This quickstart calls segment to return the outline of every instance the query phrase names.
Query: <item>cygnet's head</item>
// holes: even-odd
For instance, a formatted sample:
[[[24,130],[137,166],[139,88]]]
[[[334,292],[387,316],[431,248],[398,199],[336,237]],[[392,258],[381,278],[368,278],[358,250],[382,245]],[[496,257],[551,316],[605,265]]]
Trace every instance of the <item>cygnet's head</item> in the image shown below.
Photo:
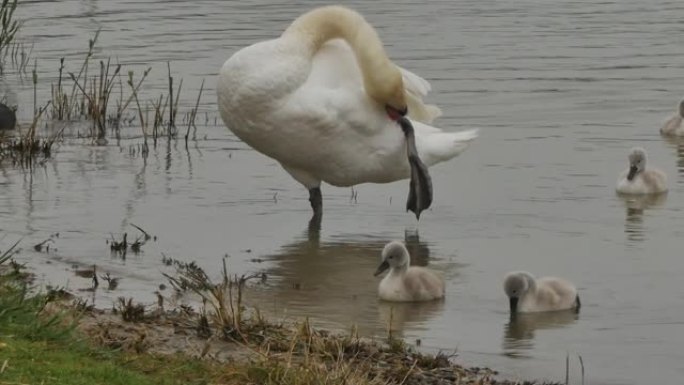
[[[506,275],[503,286],[506,294],[509,298],[510,310],[514,314],[517,310],[517,305],[520,297],[527,293],[531,286],[534,279],[531,274],[524,272],[511,272]]]
[[[374,274],[376,277],[389,268],[401,268],[409,265],[410,261],[410,257],[408,251],[405,246],[401,241],[392,241],[385,246],[381,254],[381,262]]]
[[[640,147],[634,147],[630,152],[628,157],[630,166],[629,165],[629,170],[627,178],[630,182],[636,175],[644,170],[646,166],[646,153],[644,149]]]

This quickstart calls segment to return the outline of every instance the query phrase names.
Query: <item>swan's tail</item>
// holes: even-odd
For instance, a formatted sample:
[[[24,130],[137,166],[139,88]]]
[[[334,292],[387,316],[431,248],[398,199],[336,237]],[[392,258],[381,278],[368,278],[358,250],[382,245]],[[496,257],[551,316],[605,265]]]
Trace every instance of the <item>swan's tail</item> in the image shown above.
[[[420,140],[422,145],[419,149],[420,156],[427,165],[430,165],[445,161],[455,157],[464,151],[474,139],[478,137],[478,129],[474,129],[452,133],[439,131],[427,133],[421,136]]]

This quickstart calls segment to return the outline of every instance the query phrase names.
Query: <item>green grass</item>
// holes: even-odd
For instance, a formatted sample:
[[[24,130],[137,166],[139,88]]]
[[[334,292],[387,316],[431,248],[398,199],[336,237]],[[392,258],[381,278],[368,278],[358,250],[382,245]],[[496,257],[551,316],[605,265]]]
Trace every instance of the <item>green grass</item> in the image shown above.
[[[102,359],[96,355],[88,355],[85,351],[42,341],[29,341],[25,339],[8,339],[0,352],[0,356],[7,362],[5,369],[0,376],[0,383],[43,384],[83,385],[90,384],[154,384],[163,383],[143,374],[116,365],[111,361]]]
[[[60,312],[51,307],[47,296],[28,294],[27,286],[17,271],[0,262],[0,342],[0,385],[20,384],[69,385],[121,385],[225,384],[229,385],[246,384],[301,385],[371,385],[379,382],[366,379],[365,374],[357,372],[353,366],[340,362],[336,365],[326,365],[321,361],[311,358],[298,362],[265,358],[253,361],[235,362],[224,364],[209,360],[202,360],[185,355],[162,355],[116,350],[96,345],[80,333],[75,326],[78,319],[72,312]]]
[[[27,284],[16,278],[16,273],[6,271],[0,274],[0,385],[19,384],[51,384],[68,385],[121,384],[132,385],[155,384],[204,384],[221,374],[218,365],[187,357],[129,353],[95,346],[80,336],[76,330],[69,314],[46,311],[47,297],[42,295],[28,295]]]
[[[73,344],[66,345],[43,341],[32,341],[22,338],[3,338],[0,354],[0,368],[6,362],[4,371],[0,375],[0,384],[89,385],[93,384],[130,385],[165,384],[212,384],[220,373],[214,365],[186,357],[152,355],[148,354],[134,355],[111,351],[104,351]]]
[[[0,373],[0,384],[61,384],[68,385],[113,384],[139,385],[148,384],[208,384],[211,378],[221,374],[213,364],[188,357],[172,356],[160,356],[149,354],[133,354],[91,346],[72,331],[65,331],[62,326],[57,325],[49,332],[44,329],[40,335],[32,335],[27,332],[36,325],[28,327],[11,322],[2,324],[0,328],[0,368],[4,367]]]
[[[95,345],[80,335],[74,325],[73,314],[45,310],[48,297],[40,295],[28,295],[25,284],[0,273],[0,385],[19,384],[91,385],[206,384],[331,385],[362,385],[381,384],[352,365],[342,361],[325,363],[313,355],[295,359],[291,355],[285,360],[273,360],[268,358],[224,364],[208,360],[202,360],[184,355],[161,355],[115,350]],[[307,352],[314,346],[305,346]]]

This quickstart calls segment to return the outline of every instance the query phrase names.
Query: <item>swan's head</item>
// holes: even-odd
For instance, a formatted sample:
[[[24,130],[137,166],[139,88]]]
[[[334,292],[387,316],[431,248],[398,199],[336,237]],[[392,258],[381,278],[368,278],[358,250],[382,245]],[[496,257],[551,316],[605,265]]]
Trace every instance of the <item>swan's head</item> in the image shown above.
[[[516,312],[519,299],[521,297],[530,290],[533,282],[533,278],[530,273],[522,272],[511,272],[506,275],[503,286],[506,294],[509,298],[510,310],[512,313]]]
[[[397,67],[390,63],[379,73],[377,72],[373,74],[373,81],[365,84],[369,96],[384,107],[389,117],[393,120],[397,120],[408,113],[408,109],[405,89],[401,72]]]
[[[634,147],[630,152],[628,157],[629,161],[629,169],[627,177],[629,181],[633,180],[636,175],[644,170],[646,165],[646,153],[644,149],[639,147]]]
[[[684,118],[684,98],[679,104],[679,111],[680,117]]]
[[[408,251],[405,246],[401,241],[392,241],[385,246],[381,254],[381,262],[373,276],[377,276],[389,268],[400,268],[408,266],[410,262],[410,257]]]
[[[385,100],[385,108],[388,115],[392,120],[397,120],[402,117],[407,115],[408,109],[403,82],[401,75],[397,70],[397,76],[390,80],[387,87],[387,96]]]

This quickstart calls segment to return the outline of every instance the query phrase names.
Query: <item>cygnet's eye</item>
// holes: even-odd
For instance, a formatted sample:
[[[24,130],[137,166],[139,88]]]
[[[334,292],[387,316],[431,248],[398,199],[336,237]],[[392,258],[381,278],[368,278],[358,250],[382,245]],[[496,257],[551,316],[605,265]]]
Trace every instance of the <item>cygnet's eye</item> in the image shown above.
[[[394,257],[395,256],[392,255],[388,256],[388,259],[393,259]]]

